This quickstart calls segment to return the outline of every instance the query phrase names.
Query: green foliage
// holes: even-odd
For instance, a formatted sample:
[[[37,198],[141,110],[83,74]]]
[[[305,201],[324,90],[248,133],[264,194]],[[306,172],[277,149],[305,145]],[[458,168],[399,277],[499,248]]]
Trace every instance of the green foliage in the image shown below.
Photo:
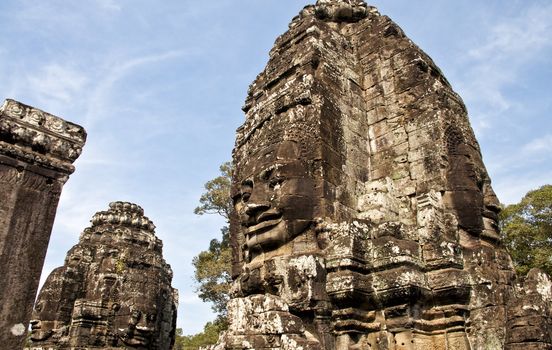
[[[230,196],[232,167],[231,163],[227,162],[220,166],[221,175],[205,184],[205,190],[200,199],[200,205],[195,209],[195,213],[200,215],[207,214],[216,214],[220,215],[226,219],[227,223],[221,230],[221,240],[213,239],[210,243],[209,249],[201,252],[193,259],[193,264],[195,268],[195,279],[198,286],[196,290],[203,301],[212,302],[214,311],[220,316],[225,316],[231,279],[231,250],[229,246],[228,222],[230,213],[233,207]]]
[[[175,342],[172,350],[184,350],[184,337],[183,332],[181,328],[177,328],[175,334]]]
[[[200,206],[195,208],[194,213],[199,215],[208,214],[218,214],[224,217],[228,222],[232,205],[230,196],[231,178],[233,168],[231,162],[225,162],[220,167],[221,176],[219,176],[214,179],[207,182],[204,186],[206,191],[200,198]]]
[[[227,233],[229,227],[226,226],[221,229],[223,237],[222,242],[216,239],[212,240],[208,250],[200,252],[193,260],[193,264],[195,268],[195,279],[198,284],[197,290],[200,298],[204,301],[213,303],[212,309],[218,314],[224,316],[226,313],[226,308],[231,280],[231,250],[228,244]]]
[[[500,218],[500,225],[504,242],[508,250],[512,257],[517,272],[522,275],[527,274],[531,268],[540,268],[552,276],[552,185],[545,185],[540,188],[527,193],[520,203],[507,206],[501,213]]]
[[[226,225],[221,228],[221,239],[212,239],[208,249],[199,253],[193,260],[195,271],[194,277],[197,283],[197,291],[201,300],[213,303],[212,307],[218,316],[214,322],[208,322],[201,333],[186,336],[182,334],[182,329],[177,329],[174,350],[196,350],[201,346],[211,345],[217,342],[219,334],[228,327],[226,320],[226,305],[232,280],[230,271],[232,264],[232,254],[229,243],[228,230],[228,224],[232,207],[232,201],[230,197],[230,189],[232,173],[232,165],[229,161],[220,166],[221,175],[206,183],[204,192],[199,199],[200,204],[193,212],[199,215],[208,214],[217,214],[226,219]]]
[[[181,329],[177,330],[174,350],[195,350],[202,346],[216,344],[220,332],[227,328],[226,317],[226,304],[229,298],[229,292],[231,281],[231,250],[229,244],[229,230],[228,226],[230,213],[233,206],[230,196],[232,165],[228,161],[220,166],[221,175],[205,184],[205,191],[200,198],[200,204],[194,211],[197,215],[210,214],[218,214],[226,219],[227,224],[221,228],[221,238],[211,240],[208,250],[199,253],[192,261],[195,268],[195,279],[197,283],[197,291],[199,296],[203,301],[212,303],[212,308],[218,315],[216,320],[205,325],[203,332],[194,335],[184,336]]]
[[[212,322],[208,322],[204,327],[204,331],[195,335],[184,336],[182,333],[182,329],[177,329],[175,345],[174,344],[173,350],[196,350],[200,347],[214,344],[217,342],[220,332],[224,331],[227,327],[226,323],[220,319],[215,320],[217,321]]]

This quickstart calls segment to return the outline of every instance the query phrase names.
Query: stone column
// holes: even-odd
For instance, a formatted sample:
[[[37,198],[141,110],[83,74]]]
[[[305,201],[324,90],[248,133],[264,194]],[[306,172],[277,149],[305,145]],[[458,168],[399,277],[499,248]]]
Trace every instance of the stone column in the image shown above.
[[[74,169],[73,163],[79,156],[86,139],[86,132],[82,127],[8,98],[0,109],[0,302],[0,343],[3,349],[21,349],[25,340],[33,306],[62,187]]]

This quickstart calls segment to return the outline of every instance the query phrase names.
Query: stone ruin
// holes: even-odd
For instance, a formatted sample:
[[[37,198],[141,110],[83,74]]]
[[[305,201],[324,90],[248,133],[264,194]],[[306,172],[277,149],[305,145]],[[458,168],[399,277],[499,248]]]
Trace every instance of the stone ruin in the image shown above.
[[[144,214],[143,209],[137,205],[125,202],[110,203],[108,210],[96,213],[91,220],[92,226],[84,230],[77,244],[68,252],[64,265],[55,269],[48,277],[38,296],[31,322],[31,350],[68,349],[120,349],[169,350],[173,347],[176,325],[177,291],[171,287],[172,270],[162,257],[162,243],[154,234],[155,225]]]
[[[316,4],[305,7],[275,44],[267,66],[250,87],[244,109],[246,121],[238,130],[233,158],[236,169],[233,177],[231,231],[234,282],[228,307],[229,329],[212,349],[300,349],[304,350],[405,349],[552,349],[552,283],[548,275],[533,269],[524,279],[516,278],[510,257],[501,243],[496,218],[500,210],[464,105],[434,62],[404,35],[403,31],[387,17],[360,0],[318,0]],[[31,349],[170,349],[174,341],[177,295],[171,286],[172,272],[162,257],[162,242],[154,235],[154,226],[138,205],[115,201],[107,211],[97,213],[68,254],[64,266],[54,269],[40,292],[32,319]],[[0,283],[0,340],[5,349],[21,349],[61,190],[87,138],[82,127],[9,99],[0,110],[0,271],[3,277]]]
[[[230,222],[234,283],[228,308],[229,328],[213,349],[340,349],[552,349],[552,283],[547,275],[534,269],[523,282],[516,278],[510,257],[501,243],[496,219],[500,209],[463,103],[431,58],[415,45],[393,21],[362,1],[320,0],[314,5],[306,6],[291,23],[288,31],[277,39],[266,68],[251,85],[244,107],[246,122],[238,129],[233,158],[235,166],[232,194],[235,208]]]
[[[86,133],[82,127],[30,106],[8,99],[4,103],[0,109],[0,277],[0,344],[2,349],[22,349],[27,333],[27,328],[30,318],[59,199],[63,186],[75,169],[72,164],[80,155],[86,139]]]
[[[132,203],[116,202],[110,204],[110,210],[93,215],[92,226],[82,233],[79,243],[69,251],[64,265],[52,272],[39,294],[32,320],[32,349],[138,349],[169,350],[175,342],[177,291],[171,287],[172,271],[162,256],[162,243],[154,234],[154,225],[144,214],[143,209]],[[2,302],[0,316],[0,349],[21,349],[27,337],[27,330],[56,211],[62,188],[75,168],[72,164],[80,155],[86,139],[86,133],[82,127],[16,101],[7,99],[0,110],[0,236],[0,298]]]

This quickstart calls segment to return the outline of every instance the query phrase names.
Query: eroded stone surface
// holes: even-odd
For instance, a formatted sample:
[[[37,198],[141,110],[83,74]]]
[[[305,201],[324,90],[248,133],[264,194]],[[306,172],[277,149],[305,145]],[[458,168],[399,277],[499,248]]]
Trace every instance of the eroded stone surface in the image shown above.
[[[86,134],[83,128],[77,125],[40,110],[7,98],[0,110],[2,117],[0,121],[0,150],[13,157],[51,169],[59,168],[70,174],[75,170],[72,164],[80,155],[86,139]]]
[[[7,99],[0,109],[0,276],[0,344],[3,349],[21,349],[24,343],[43,264],[59,199],[63,185],[74,170],[72,163],[80,155],[86,139],[86,134],[83,128],[35,108]]]
[[[528,274],[525,279],[516,286],[517,297],[510,300],[508,304],[507,313],[506,349],[548,349],[552,348],[552,318],[552,282],[549,276],[543,272],[537,269],[532,269]]]
[[[236,168],[233,178],[234,215],[231,222],[234,285],[233,298],[228,305],[230,327],[215,349],[498,349],[531,346],[536,349],[550,349],[549,285],[545,277],[529,276],[525,287],[514,288],[515,276],[510,258],[500,243],[497,222],[499,203],[493,191],[464,105],[434,62],[408,38],[396,24],[362,1],[322,0],[304,8],[274,45],[266,68],[251,85],[245,105],[246,121],[238,130],[233,157]],[[275,310],[259,307],[266,304],[280,306]],[[537,309],[546,313],[536,319]]]
[[[68,253],[64,265],[54,270],[47,279],[38,297],[33,315],[31,340],[33,345],[30,349],[62,349],[85,348],[111,349],[124,348],[166,350],[171,349],[174,342],[176,315],[177,291],[171,287],[172,271],[162,256],[162,243],[154,234],[154,225],[144,214],[143,209],[134,204],[123,202],[113,202],[108,210],[96,213],[92,219],[92,226],[84,230],[78,243]]]

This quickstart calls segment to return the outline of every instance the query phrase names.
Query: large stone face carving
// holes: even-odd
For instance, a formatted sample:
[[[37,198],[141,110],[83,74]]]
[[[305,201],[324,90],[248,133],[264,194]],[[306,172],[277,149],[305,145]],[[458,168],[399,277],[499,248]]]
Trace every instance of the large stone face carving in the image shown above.
[[[250,163],[240,169],[244,173],[236,200],[236,211],[239,217],[239,222],[242,227],[245,241],[245,252],[248,261],[260,255],[275,250],[291,241],[306,230],[313,221],[314,185],[312,175],[307,164],[301,160],[296,141],[284,141],[275,146],[260,150],[262,159]]]
[[[86,139],[86,134],[83,128],[35,108],[7,99],[0,109],[0,276],[0,343],[4,349],[21,349],[24,343],[43,264],[60,195],[63,186],[74,169],[73,162],[79,157]]]
[[[266,68],[252,84],[244,107],[246,121],[238,130],[233,157],[236,168],[233,178],[234,216],[231,221],[234,285],[228,309],[230,326],[215,349],[491,349],[551,348],[549,280],[536,273],[525,284],[534,286],[539,277],[541,288],[517,286],[510,258],[500,243],[497,225],[498,201],[494,193],[463,103],[431,59],[405,36],[397,25],[360,0],[319,0],[316,5],[308,6],[291,22],[289,31],[277,39]],[[534,318],[536,309],[547,311],[541,318]],[[527,309],[529,298],[538,306]],[[529,330],[534,336],[520,336]],[[534,330],[539,327],[547,329],[540,333]]]
[[[50,274],[38,296],[31,324],[32,349],[62,349],[85,348],[111,349],[122,348],[167,350],[172,348],[175,330],[177,293],[171,286],[172,272],[162,257],[162,243],[154,234],[154,225],[144,214],[143,209],[134,204],[123,202],[113,202],[108,211],[96,213],[92,220],[92,226],[84,230],[78,243],[68,252],[64,266],[57,268]]]

